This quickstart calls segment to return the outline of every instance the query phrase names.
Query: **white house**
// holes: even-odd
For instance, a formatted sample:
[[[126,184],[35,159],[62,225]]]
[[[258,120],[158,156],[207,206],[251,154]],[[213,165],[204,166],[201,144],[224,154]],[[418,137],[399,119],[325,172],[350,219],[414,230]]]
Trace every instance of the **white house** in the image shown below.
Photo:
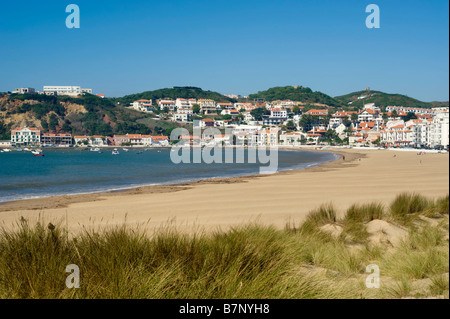
[[[90,146],[96,147],[100,147],[107,146],[107,139],[105,136],[93,135],[95,136],[90,136],[88,142]]]
[[[306,141],[307,139],[307,134],[302,132],[288,132],[290,133],[285,133],[280,135],[279,140],[280,138],[280,145],[285,146],[289,146],[300,145],[302,141]]]
[[[375,111],[371,109],[363,109],[358,115],[358,121],[361,122],[370,122],[375,120],[377,116],[376,115],[376,111]]]
[[[152,102],[152,100],[142,99],[135,101],[130,104],[130,107],[138,111],[147,112],[148,112],[153,109]]]
[[[87,144],[85,145],[89,144],[89,141],[90,137],[88,136],[74,136],[74,145],[78,145]]]
[[[151,135],[141,135],[141,144],[145,146],[149,146],[153,144],[153,139]]]
[[[192,117],[192,113],[177,113],[179,112],[172,114],[172,121],[177,122],[175,121],[184,122],[188,122],[190,121]]]
[[[175,107],[176,105],[177,109],[182,108],[187,109],[191,109],[193,105],[197,103],[196,99],[191,99],[177,98],[175,102]]]
[[[175,106],[175,101],[171,100],[160,100],[158,103],[160,110],[164,110],[166,107],[170,110],[168,111],[173,111],[175,109],[176,105]]]
[[[238,116],[239,114],[239,112],[237,110],[233,109],[224,109],[221,111],[221,115],[230,115],[234,117],[234,116]]]
[[[229,102],[224,103],[222,102],[218,102],[216,108],[219,109],[234,109],[234,105],[233,104]]]
[[[20,94],[35,94],[36,92],[34,88],[17,88],[11,93]]]

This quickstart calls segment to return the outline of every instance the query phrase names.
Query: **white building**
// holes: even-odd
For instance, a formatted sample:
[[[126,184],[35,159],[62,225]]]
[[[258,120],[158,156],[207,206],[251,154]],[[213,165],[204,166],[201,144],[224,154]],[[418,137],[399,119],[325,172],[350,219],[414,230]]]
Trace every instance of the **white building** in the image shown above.
[[[44,86],[43,90],[45,94],[53,95],[51,94],[57,95],[61,95],[76,96],[80,95],[84,93],[88,93],[92,94],[92,89],[82,88],[79,86]]]
[[[199,99],[198,102],[201,111],[207,113],[216,111],[216,103],[214,100],[208,99]]]
[[[261,130],[262,128],[262,126],[258,125],[237,125],[233,128],[232,133],[234,134],[241,133],[245,133],[252,134]]]
[[[411,107],[393,106],[387,106],[386,108],[386,112],[390,113],[394,111],[394,109],[397,113],[400,112],[409,113],[411,112],[417,115],[418,114],[433,114],[434,112],[434,110],[433,109],[425,108],[415,108]]]
[[[191,108],[197,102],[196,99],[191,99],[177,98],[175,102],[175,107],[176,105],[177,109],[182,108],[186,109]]]
[[[74,145],[80,145],[87,144],[85,145],[89,144],[89,141],[90,137],[88,136],[74,136]]]
[[[367,109],[365,109],[358,114],[358,121],[361,122],[369,122],[374,121],[377,117],[377,112],[369,108]]]
[[[259,145],[270,146],[274,146],[278,145],[278,129],[267,129],[260,132],[259,133],[260,136],[259,141]]]
[[[36,128],[31,128],[25,127],[23,128],[17,128],[12,130],[11,133],[11,144],[12,146],[19,145],[40,145],[40,142],[41,134],[40,130]]]
[[[184,122],[188,122],[190,121],[192,117],[192,113],[177,113],[179,112],[172,114],[172,121],[177,122],[175,121]]]
[[[289,146],[300,145],[302,141],[306,141],[307,139],[307,134],[302,132],[288,132],[290,133],[285,133],[280,135],[279,140],[280,138],[280,145],[285,146]]]
[[[240,114],[237,110],[233,109],[224,109],[221,111],[221,115],[223,115],[238,116]]]
[[[88,144],[91,146],[96,147],[100,147],[107,146],[107,139],[105,136],[93,135],[95,136],[90,136],[88,140]]]
[[[170,110],[168,111],[173,111],[175,109],[176,105],[175,106],[175,101],[171,100],[160,100],[158,103],[160,110],[164,110],[166,107]]]
[[[449,113],[447,108],[447,111],[436,112],[434,116],[432,124],[431,135],[430,146],[433,147],[438,146],[442,146],[447,147],[449,144]]]
[[[35,94],[36,92],[34,88],[17,88],[11,93],[20,94]]]
[[[153,109],[152,102],[152,100],[141,99],[136,101],[135,101],[130,104],[130,108],[132,108],[138,111],[144,112],[148,112]]]
[[[222,102],[218,102],[216,108],[219,109],[234,109],[234,105],[233,104],[229,102],[224,103]]]

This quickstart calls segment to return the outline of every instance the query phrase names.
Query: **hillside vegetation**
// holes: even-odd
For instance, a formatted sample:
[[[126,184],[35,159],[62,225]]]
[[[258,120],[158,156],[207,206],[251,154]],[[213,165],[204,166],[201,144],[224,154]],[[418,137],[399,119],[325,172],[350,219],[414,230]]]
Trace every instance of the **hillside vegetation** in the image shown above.
[[[420,107],[427,108],[439,106],[448,106],[448,102],[425,102],[400,94],[390,94],[378,91],[359,91],[336,97],[334,97],[346,106],[361,107],[365,104],[370,103],[374,103],[378,106],[382,107],[391,106]]]
[[[152,91],[147,91],[140,93],[125,96],[118,98],[113,99],[114,102],[119,102],[123,105],[128,105],[132,102],[136,100],[143,99],[151,99],[155,103],[157,99],[161,99],[168,98],[174,100],[177,98],[182,98],[207,99],[211,99],[217,102],[236,102],[236,100],[227,97],[219,93],[211,91],[206,91],[196,87],[175,87],[169,88],[160,89]]]
[[[262,98],[267,101],[282,100],[290,99],[289,100],[301,102],[305,104],[323,104],[332,107],[339,107],[343,105],[342,102],[327,95],[323,93],[318,91],[314,92],[309,88],[300,86],[296,87],[292,86],[287,86],[283,87],[278,87],[270,88],[267,90],[258,92],[258,93],[249,95],[249,99],[253,99]]]

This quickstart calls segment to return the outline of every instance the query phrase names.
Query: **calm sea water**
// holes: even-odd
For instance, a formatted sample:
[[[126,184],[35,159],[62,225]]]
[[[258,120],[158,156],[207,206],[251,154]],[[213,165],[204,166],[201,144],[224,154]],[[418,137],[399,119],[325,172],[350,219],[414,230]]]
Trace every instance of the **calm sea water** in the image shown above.
[[[119,148],[120,155],[112,155],[110,150],[103,150],[99,153],[75,149],[44,150],[45,157],[34,157],[30,152],[18,152],[0,153],[0,202],[57,195],[76,194],[111,191],[124,189],[147,185],[175,184],[209,178],[241,176],[259,173],[260,164],[238,163],[229,164],[221,163],[205,164],[174,164],[170,159],[170,149],[150,149],[138,154],[136,150],[129,149],[128,153]],[[335,159],[336,155],[330,153],[280,150],[278,158],[278,170],[300,169],[312,166]]]

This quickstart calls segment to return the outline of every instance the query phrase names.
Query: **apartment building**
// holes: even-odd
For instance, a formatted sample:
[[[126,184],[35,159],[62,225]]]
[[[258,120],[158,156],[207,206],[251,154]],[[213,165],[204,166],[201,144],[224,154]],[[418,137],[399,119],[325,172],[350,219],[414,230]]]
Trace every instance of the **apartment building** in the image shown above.
[[[71,134],[63,133],[58,134],[50,133],[43,133],[41,137],[41,146],[52,146],[65,147],[69,147],[73,145],[73,141],[72,136]]]
[[[166,108],[170,111],[174,111],[174,110],[176,107],[175,101],[166,99],[167,100],[160,100],[158,103],[158,107],[159,105],[160,110],[164,110]]]
[[[216,103],[214,100],[208,99],[199,99],[198,102],[201,112],[208,113],[217,111],[216,110]]]
[[[17,128],[12,130],[11,133],[11,144],[12,146],[27,145],[40,145],[41,138],[41,134],[40,130],[36,128],[31,128],[25,127],[23,128]]]

